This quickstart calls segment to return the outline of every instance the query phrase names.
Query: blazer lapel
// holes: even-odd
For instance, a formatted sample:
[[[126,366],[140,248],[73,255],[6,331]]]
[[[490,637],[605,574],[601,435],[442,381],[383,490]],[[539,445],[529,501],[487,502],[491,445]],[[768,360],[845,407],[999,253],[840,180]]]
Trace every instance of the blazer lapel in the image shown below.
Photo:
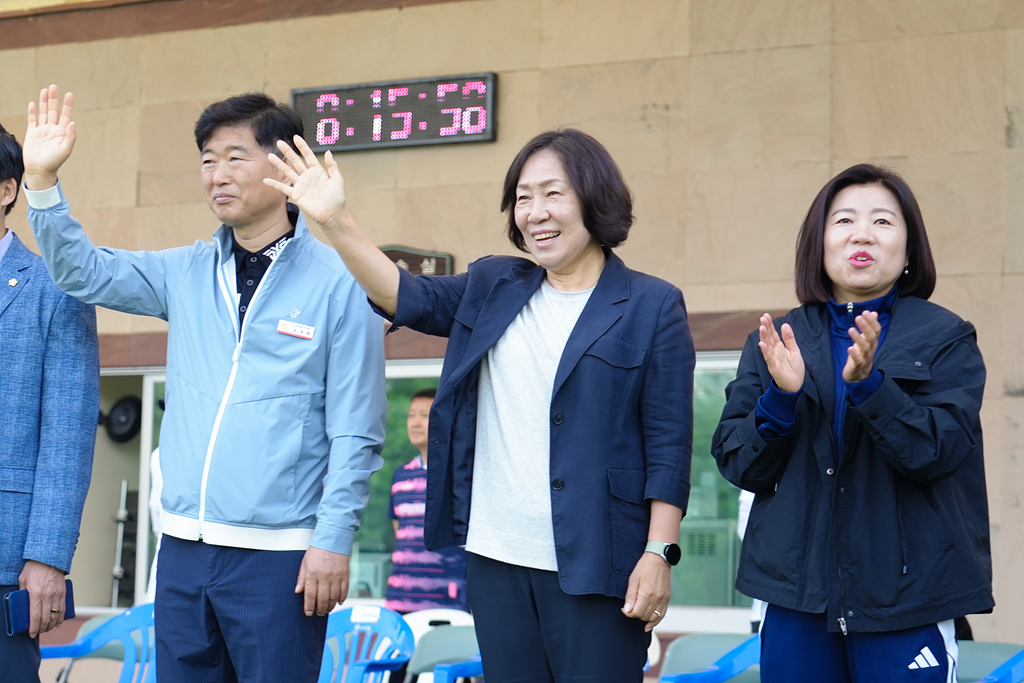
[[[613,253],[609,252],[608,259],[598,283],[570,335],[560,360],[553,385],[552,397],[557,394],[561,386],[574,369],[588,348],[623,315],[614,305],[629,299],[629,272],[623,261]]]
[[[473,331],[462,358],[458,366],[453,372],[451,379],[446,385],[453,387],[459,383],[499,339],[540,286],[546,272],[541,266],[527,268],[513,267],[508,274],[497,279],[494,283],[479,312],[473,325]]]
[[[0,264],[0,317],[24,288],[30,279],[29,269],[32,263],[28,256],[30,252],[20,241],[15,234],[12,243]]]

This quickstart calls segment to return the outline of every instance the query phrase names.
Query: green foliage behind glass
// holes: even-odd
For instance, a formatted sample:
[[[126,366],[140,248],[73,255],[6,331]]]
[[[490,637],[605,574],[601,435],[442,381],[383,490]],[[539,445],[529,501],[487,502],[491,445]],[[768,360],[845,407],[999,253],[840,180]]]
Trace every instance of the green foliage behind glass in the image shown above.
[[[362,518],[361,526],[355,537],[361,552],[391,552],[394,547],[394,534],[391,520],[388,515],[391,482],[394,471],[414,457],[418,452],[409,442],[407,436],[407,419],[411,398],[418,390],[437,386],[437,378],[390,379],[386,383],[388,403],[388,413],[386,425],[386,438],[382,454],[384,461],[383,468],[370,477],[370,497],[368,506]]]

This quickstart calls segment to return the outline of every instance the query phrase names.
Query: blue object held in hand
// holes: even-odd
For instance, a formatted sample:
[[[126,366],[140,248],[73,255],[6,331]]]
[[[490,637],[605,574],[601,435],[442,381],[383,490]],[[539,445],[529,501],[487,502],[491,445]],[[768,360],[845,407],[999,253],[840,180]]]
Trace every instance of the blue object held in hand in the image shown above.
[[[28,630],[30,621],[29,593],[27,589],[23,589],[4,594],[4,613],[7,635],[11,636]],[[64,618],[67,619],[75,617],[72,581],[65,578],[66,592],[66,605]]]

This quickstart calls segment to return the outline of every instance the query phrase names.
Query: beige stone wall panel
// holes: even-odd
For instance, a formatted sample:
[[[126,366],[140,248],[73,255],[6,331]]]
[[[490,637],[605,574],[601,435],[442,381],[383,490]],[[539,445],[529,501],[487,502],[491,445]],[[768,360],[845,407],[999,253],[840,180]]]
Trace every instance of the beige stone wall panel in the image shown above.
[[[615,251],[629,267],[668,280],[684,290],[687,279],[686,258],[686,226],[687,174],[683,171],[669,173],[653,174],[636,174],[626,179],[634,195],[633,213],[636,218],[627,241]]]
[[[74,210],[92,208],[131,207],[137,203],[137,173],[139,158],[138,132],[141,120],[139,106],[75,112],[77,138],[72,156],[62,167],[60,173],[63,188]]]
[[[141,51],[142,104],[151,104],[201,100],[209,103],[246,91],[263,91],[267,80],[268,42],[272,34],[269,24],[259,23],[233,27],[162,33],[143,36]],[[310,50],[294,46],[296,50],[301,49],[309,60]],[[285,92],[274,96],[287,98]]]
[[[1004,391],[998,378],[1003,377],[1003,333],[1002,329],[1005,311],[1002,293],[1002,277],[997,275],[955,276],[944,276],[940,274],[935,291],[930,300],[952,311],[975,326],[979,348],[983,356],[987,372],[985,396],[1000,396]]]
[[[830,44],[832,31],[832,0],[732,0],[725,2],[718,0],[691,0],[692,42],[692,54],[806,45]]]
[[[1015,4],[1015,0],[1008,3],[1004,0],[834,0],[834,39],[837,43],[953,33],[993,28],[1002,25],[1006,19],[1020,13],[1012,9],[1005,11],[1007,5]]]
[[[37,48],[33,48],[11,49],[0,51],[0,63],[3,67],[3,75],[0,79],[0,122],[21,141],[24,135],[24,122],[18,130],[10,128],[7,117],[25,117],[29,100],[38,97],[40,89],[50,84],[40,82],[36,72]]]
[[[689,160],[691,168],[700,169],[810,161],[828,161],[830,153],[830,90],[831,50],[825,46],[695,56],[691,58]]]
[[[541,98],[540,73],[535,70],[499,74],[497,91],[498,95],[497,110],[498,132],[496,141],[410,148],[395,153],[395,184],[399,187],[426,187],[430,186],[503,182],[508,167],[524,144],[543,129],[537,119]],[[500,205],[500,196],[494,199],[495,206]],[[363,156],[372,156],[379,152],[366,152]]]
[[[651,59],[690,54],[690,0],[644,0],[640,2],[621,2],[614,0],[542,0],[543,13],[540,26],[542,33],[541,66],[545,68]]]
[[[507,239],[505,216],[498,211],[501,183],[482,183],[477,185],[410,189],[396,192],[396,210],[397,222],[393,233],[376,235],[372,238],[376,244],[394,243],[453,253],[456,271],[464,271],[470,262],[484,256],[494,254],[519,254]]]
[[[839,45],[834,47],[833,96],[833,155],[838,158],[895,156],[998,149],[1005,146],[1006,115],[1004,108],[1004,40],[1002,32],[987,32]]]
[[[356,12],[283,21],[273,24],[272,37],[266,42],[268,82],[275,91],[286,93],[295,88],[331,86],[409,76],[403,70],[406,60],[390,58],[390,54],[396,47],[394,40],[398,11]]]
[[[686,104],[689,66],[687,58],[676,58],[546,70],[540,76],[540,130],[566,126],[579,128],[594,136],[605,145],[628,179],[636,174],[668,171],[685,168],[687,131],[686,126]]]
[[[795,292],[793,281],[789,278],[784,280],[735,283],[689,283],[682,288],[686,301],[688,312],[693,313],[707,312],[752,311],[766,312],[776,310],[789,310],[799,305]],[[751,327],[750,331],[756,330],[756,325]]]
[[[392,50],[381,56],[412,69],[398,77],[431,76],[489,71],[502,72],[537,68],[541,20],[541,0],[474,0],[470,2],[455,2],[407,8],[398,11]]]
[[[1003,276],[1001,297],[1004,315],[1002,331],[1002,339],[1004,347],[1004,363],[1002,376],[992,376],[990,382],[997,383],[1001,380],[1001,385],[994,387],[1007,396],[1024,397],[1024,316],[1017,314],[1021,309],[1024,298],[1024,275],[1013,274]],[[1024,449],[1020,453],[1024,458]]]
[[[75,113],[138,105],[141,88],[139,56],[142,42],[140,37],[54,45],[39,51],[36,81],[34,88],[21,94],[26,103],[33,96],[37,101],[40,88],[56,82],[62,93],[70,91],[75,94]]]
[[[198,185],[200,164],[199,151],[194,138],[194,124],[209,103],[205,101],[187,100],[141,106],[141,124],[139,130],[139,170],[143,173],[156,174],[193,173]]]
[[[401,243],[411,247],[432,250],[440,250],[442,246],[449,251],[451,244],[439,244],[445,240],[436,230],[426,234],[420,232],[413,236],[399,225],[397,206],[397,191],[393,189],[367,189],[359,192],[351,192],[347,190],[347,208],[352,216],[372,241],[379,246],[390,244]],[[329,241],[319,228],[311,227],[311,231],[320,239],[329,245]],[[416,242],[404,243],[399,240],[416,239]]]
[[[202,203],[139,207],[136,214],[137,220],[137,242],[141,248],[149,250],[159,250],[182,246],[191,245],[197,240],[210,241],[220,224],[204,202]]]
[[[747,168],[710,169],[690,172],[688,184],[689,189],[686,259],[689,283],[719,283],[723,284],[784,282],[792,289],[796,237],[808,207],[819,189],[829,179],[827,162]],[[770,308],[784,306],[783,302],[775,302]]]
[[[198,172],[194,171],[180,173],[149,173],[139,172],[139,191],[138,206],[167,205],[185,203],[206,202],[205,195]]]
[[[1007,148],[1019,148],[1024,147],[1024,30],[1017,29],[1005,31],[1005,104],[1006,110],[1005,133],[1005,143]]]

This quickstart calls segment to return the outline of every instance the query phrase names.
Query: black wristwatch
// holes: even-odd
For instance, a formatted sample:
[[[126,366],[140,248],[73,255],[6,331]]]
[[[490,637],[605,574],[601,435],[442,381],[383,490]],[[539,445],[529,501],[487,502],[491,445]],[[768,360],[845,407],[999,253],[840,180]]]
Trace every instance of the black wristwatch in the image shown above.
[[[648,541],[645,548],[645,552],[650,552],[660,556],[671,566],[676,566],[679,562],[681,558],[681,549],[676,543],[667,543],[656,541]]]

